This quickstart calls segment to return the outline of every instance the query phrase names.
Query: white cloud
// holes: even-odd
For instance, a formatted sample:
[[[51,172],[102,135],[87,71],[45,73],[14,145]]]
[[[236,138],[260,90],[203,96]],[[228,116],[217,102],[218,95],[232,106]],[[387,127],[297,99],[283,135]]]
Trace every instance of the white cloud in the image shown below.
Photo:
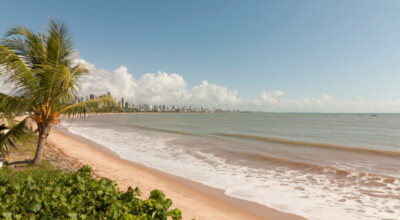
[[[215,84],[211,84],[204,80],[203,80],[200,85],[196,86],[191,89],[191,97],[190,102],[196,104],[200,104],[206,106],[215,105],[219,107],[228,106],[234,106],[239,104],[240,100],[237,96],[237,90],[229,90],[227,87],[219,86]]]
[[[275,90],[271,92],[262,92],[259,98],[255,99],[254,102],[259,105],[270,104],[276,104],[280,102],[279,98],[282,96],[284,96],[284,92],[283,92],[279,90]]]
[[[96,68],[94,64],[89,63],[82,59],[77,59],[76,62],[84,64],[86,68],[90,71],[90,74],[87,76],[82,85],[81,94],[85,95],[94,94],[103,94],[107,92],[111,92],[114,96],[121,97],[123,96],[129,99],[133,99],[135,95],[135,90],[137,89],[137,85],[131,74],[128,73],[126,67],[122,66],[117,69],[113,72],[103,69]]]
[[[133,101],[141,103],[158,104],[165,104],[170,105],[179,104],[183,104],[190,98],[190,94],[186,89],[187,84],[181,76],[177,74],[168,74],[164,72],[158,72],[157,74],[149,73],[143,75],[139,81],[137,81],[138,86],[136,91],[136,95]]]
[[[113,71],[98,68],[94,65],[82,59],[77,59],[76,62],[84,64],[89,69],[90,73],[83,82],[82,86],[81,95],[86,96],[90,94],[100,95],[109,91],[113,96],[119,98],[124,97],[126,101],[132,102],[136,104],[148,104],[187,105],[258,111],[283,112],[400,112],[400,99],[394,100],[372,100],[361,97],[356,97],[349,100],[337,100],[324,93],[316,97],[308,97],[296,99],[285,98],[285,93],[280,90],[276,90],[269,92],[262,92],[258,97],[247,99],[243,99],[238,96],[238,92],[227,87],[213,84],[203,80],[199,85],[189,88],[183,77],[178,74],[174,73],[169,74],[164,72],[152,73],[146,73],[136,80],[128,70],[126,66],[122,66]],[[10,87],[5,86],[0,78],[0,92],[9,93]]]
[[[138,104],[142,103],[155,104],[180,105],[191,105],[207,107],[214,107],[257,111],[290,112],[400,112],[400,100],[368,100],[361,97],[356,97],[350,100],[337,100],[324,93],[316,97],[308,97],[297,99],[291,99],[285,98],[285,93],[280,90],[276,90],[269,92],[262,92],[259,97],[248,99],[242,99],[238,96],[238,92],[227,87],[213,84],[203,80],[199,85],[189,88],[183,77],[175,73],[169,74],[164,72],[152,73],[147,73],[143,75],[137,81],[124,65],[112,72],[108,70],[96,68],[94,64],[89,63],[82,59],[76,61],[82,63],[89,69],[91,73],[83,85],[82,94],[87,95],[91,93],[100,94],[110,91],[112,95],[119,98],[123,97],[128,101]]]
[[[98,69],[92,64],[82,59],[78,59],[76,62],[84,64],[90,73],[82,85],[81,95],[86,95],[93,94],[103,94],[109,91],[114,96],[118,98],[124,97],[128,101],[136,103],[178,105],[219,106],[217,107],[232,106],[238,104],[240,100],[237,96],[237,91],[228,89],[227,87],[219,86],[215,84],[211,84],[204,80],[201,84],[190,89],[187,88],[187,84],[181,75],[173,73],[169,74],[164,72],[152,73],[147,73],[143,75],[136,81],[124,65],[112,72],[104,69]]]

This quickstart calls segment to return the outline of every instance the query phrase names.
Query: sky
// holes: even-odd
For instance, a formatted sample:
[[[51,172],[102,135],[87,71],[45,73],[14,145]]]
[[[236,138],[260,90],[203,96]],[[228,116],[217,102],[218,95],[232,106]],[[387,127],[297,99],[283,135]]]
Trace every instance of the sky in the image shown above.
[[[0,10],[0,34],[15,24],[22,24],[36,31],[43,31],[49,18],[59,19],[67,23],[71,31],[79,57],[76,62],[85,63],[91,72],[82,89],[82,94],[111,92],[116,96],[134,103],[167,104],[209,106],[247,110],[268,111],[313,112],[400,112],[400,1],[306,1],[302,0],[288,1],[238,1],[234,0],[184,1],[47,1],[3,1]],[[0,91],[7,87],[1,85]]]

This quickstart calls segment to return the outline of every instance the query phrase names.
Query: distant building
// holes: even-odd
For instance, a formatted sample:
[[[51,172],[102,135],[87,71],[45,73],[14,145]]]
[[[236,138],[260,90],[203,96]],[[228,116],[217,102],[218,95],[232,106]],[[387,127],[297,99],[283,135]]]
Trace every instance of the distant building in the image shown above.
[[[124,97],[121,98],[119,103],[117,100],[117,97],[112,97],[115,102],[121,107],[123,112],[191,112],[195,113],[196,112],[211,113],[228,112],[226,113],[233,112],[240,112],[240,110],[234,110],[224,109],[216,107],[204,107],[198,106],[184,105],[180,106],[176,105],[169,106],[161,103],[153,105],[147,104],[140,104],[136,105],[131,102],[126,102]],[[91,94],[88,96],[84,96],[79,97],[74,95],[72,102],[77,103],[95,99],[98,97],[96,94]],[[111,93],[107,90],[107,95],[111,97]]]

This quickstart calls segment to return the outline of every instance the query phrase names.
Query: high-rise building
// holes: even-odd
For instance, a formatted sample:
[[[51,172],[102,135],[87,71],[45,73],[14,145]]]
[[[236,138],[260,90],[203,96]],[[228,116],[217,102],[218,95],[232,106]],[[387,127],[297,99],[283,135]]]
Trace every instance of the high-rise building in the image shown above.
[[[111,96],[111,92],[108,91],[107,94],[109,96]]]
[[[95,97],[95,95],[94,94],[90,94],[90,100],[94,99]]]
[[[122,104],[121,107],[124,107],[125,101],[123,97],[122,96],[121,103]]]

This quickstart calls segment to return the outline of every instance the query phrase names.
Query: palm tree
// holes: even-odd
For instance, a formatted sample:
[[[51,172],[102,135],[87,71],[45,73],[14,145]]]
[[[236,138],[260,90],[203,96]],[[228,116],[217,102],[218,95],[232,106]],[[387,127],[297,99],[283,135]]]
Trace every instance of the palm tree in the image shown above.
[[[33,163],[38,164],[41,160],[44,145],[52,125],[60,122],[59,116],[76,117],[84,117],[88,114],[108,110],[119,107],[112,98],[107,96],[74,104],[73,100],[80,88],[81,79],[89,72],[83,65],[74,62],[76,52],[72,49],[73,43],[67,26],[63,23],[50,20],[45,33],[35,33],[24,26],[17,25],[10,28],[0,43],[0,75],[13,89],[10,94],[0,93],[0,107],[5,113],[16,112],[29,112],[28,117],[21,121],[0,138],[0,151],[3,157],[7,156],[11,148],[15,148],[16,141],[25,141],[29,138],[30,126],[32,121],[37,125],[38,139],[37,148]]]

